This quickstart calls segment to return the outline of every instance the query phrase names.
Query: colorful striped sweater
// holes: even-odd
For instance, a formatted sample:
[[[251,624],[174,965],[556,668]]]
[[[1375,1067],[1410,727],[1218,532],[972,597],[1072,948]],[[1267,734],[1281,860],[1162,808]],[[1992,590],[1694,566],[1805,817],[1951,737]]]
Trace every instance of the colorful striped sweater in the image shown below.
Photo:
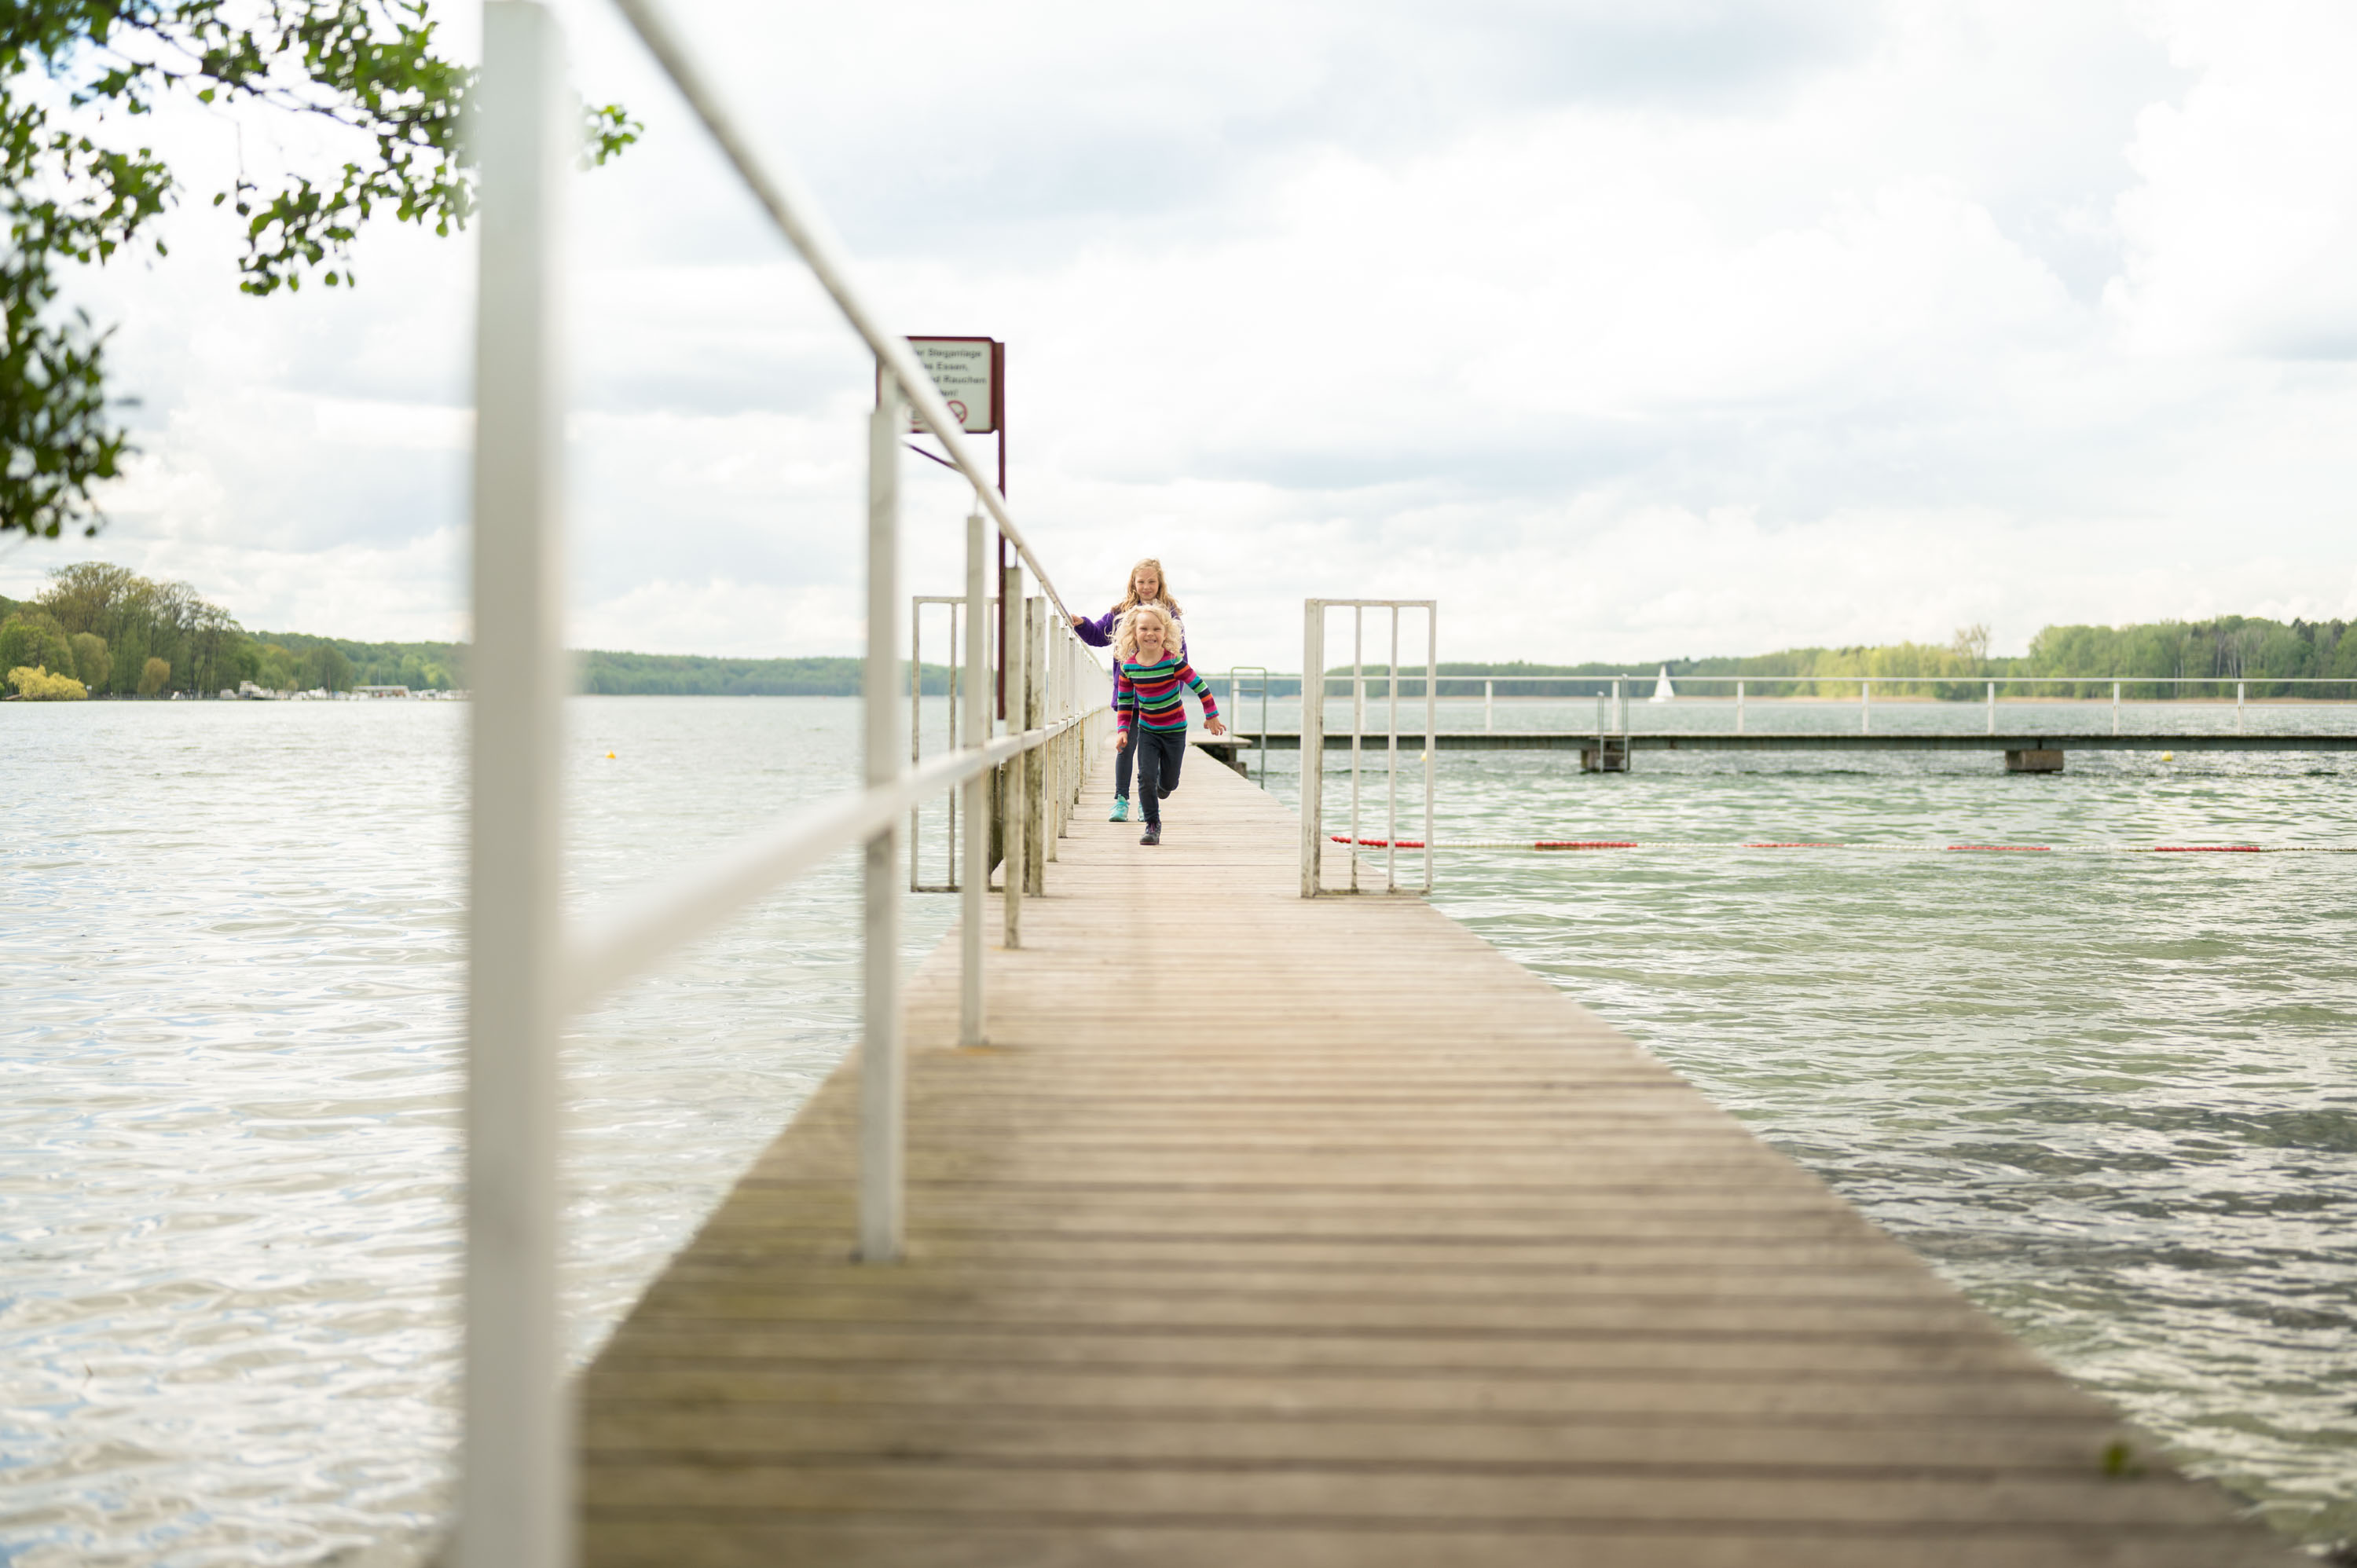
[[[1188,721],[1180,693],[1183,686],[1195,692],[1207,719],[1217,717],[1218,708],[1210,688],[1180,654],[1169,654],[1155,664],[1115,661],[1115,703],[1119,727],[1125,733],[1136,724],[1154,731],[1184,731]]]

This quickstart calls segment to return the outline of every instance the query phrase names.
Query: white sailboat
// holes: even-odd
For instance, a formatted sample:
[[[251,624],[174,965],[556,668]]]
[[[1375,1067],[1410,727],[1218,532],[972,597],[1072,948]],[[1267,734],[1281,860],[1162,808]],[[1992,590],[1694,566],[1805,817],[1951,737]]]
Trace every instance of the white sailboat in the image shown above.
[[[1665,703],[1673,701],[1676,694],[1664,663],[1661,668],[1655,689],[1650,700],[1653,703]]]

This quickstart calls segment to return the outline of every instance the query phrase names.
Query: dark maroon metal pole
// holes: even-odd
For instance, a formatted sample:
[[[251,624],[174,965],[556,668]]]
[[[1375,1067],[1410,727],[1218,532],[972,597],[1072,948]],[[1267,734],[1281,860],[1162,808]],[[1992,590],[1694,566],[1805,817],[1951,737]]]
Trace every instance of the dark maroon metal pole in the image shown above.
[[[1007,715],[1006,682],[1007,607],[1004,590],[1006,578],[1007,556],[1006,538],[1002,531],[998,536],[997,551],[998,585],[996,691],[997,717],[1004,722]],[[993,398],[997,436],[997,483],[1003,504],[1006,498],[1006,412],[1004,385],[1005,344],[993,345]]]

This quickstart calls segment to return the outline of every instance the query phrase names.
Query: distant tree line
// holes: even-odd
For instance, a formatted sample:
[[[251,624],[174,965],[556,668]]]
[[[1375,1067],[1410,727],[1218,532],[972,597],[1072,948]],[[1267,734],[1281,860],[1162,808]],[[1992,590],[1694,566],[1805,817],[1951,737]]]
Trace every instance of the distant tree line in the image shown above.
[[[1485,679],[1523,676],[1500,695],[1585,698],[1610,691],[1610,678],[1666,669],[1672,679],[1743,676],[1754,696],[1857,697],[1861,678],[1914,682],[1889,693],[1978,701],[1993,680],[2003,696],[2109,697],[2111,678],[2126,681],[2123,695],[2138,700],[2229,695],[2225,689],[2158,684],[2158,678],[2197,677],[2245,682],[2249,697],[2357,696],[2357,639],[2349,622],[2232,617],[2121,626],[2050,626],[2039,632],[2023,658],[1992,658],[1986,627],[1961,628],[1946,646],[1913,643],[1790,649],[1749,657],[1673,658],[1632,661],[1441,663],[1437,694],[1479,698]],[[0,681],[19,668],[39,674],[46,692],[60,678],[98,695],[208,694],[248,681],[274,692],[399,685],[414,690],[465,689],[469,647],[454,641],[369,642],[291,632],[250,633],[187,583],[156,583],[116,565],[82,562],[52,572],[50,585],[28,602],[0,597]],[[576,654],[576,691],[619,695],[858,695],[863,661],[851,658],[743,659],[590,650]],[[947,694],[951,671],[930,663],[920,672],[925,694]],[[1402,666],[1402,695],[1423,696],[1421,665]],[[2027,684],[2039,676],[2093,677],[2071,686]],[[1298,696],[1297,678],[1272,682],[1273,695]],[[2288,686],[2293,678],[2330,680],[2331,686]],[[1367,662],[1371,693],[1385,667]],[[1257,696],[1256,677],[1244,677],[1244,701]]]
[[[1498,690],[1500,695],[1578,697],[1609,694],[1612,677],[1667,671],[1674,682],[1692,676],[1743,677],[1752,696],[1856,698],[1863,677],[1898,682],[1889,694],[1928,696],[1953,701],[1981,700],[1993,681],[2000,696],[2110,697],[2112,678],[2123,681],[2123,697],[2143,701],[2232,695],[2224,682],[2244,682],[2249,697],[2357,697],[2357,639],[2347,620],[2285,622],[2231,615],[2201,621],[2166,621],[2122,626],[2049,626],[2039,632],[2023,658],[1991,657],[1986,627],[1962,628],[1946,646],[1909,642],[1835,648],[1796,648],[1753,656],[1660,659],[1571,664],[1442,662],[1435,688],[1441,696],[1480,697],[1485,677],[1532,676]],[[1402,694],[1423,695],[1421,665],[1402,665]],[[2159,683],[2159,677],[2215,679],[2219,685],[2187,687]],[[2068,684],[2030,684],[2030,677],[2097,676]],[[2328,686],[2293,686],[2292,679],[2330,681]],[[1297,694],[1297,682],[1272,687],[1279,694]],[[1731,692],[1715,682],[1702,692]],[[1641,684],[1631,699],[1651,694]],[[1328,672],[1348,675],[1347,664]]]
[[[77,681],[92,695],[133,696],[206,695],[249,682],[273,691],[344,691],[363,683],[447,689],[457,683],[457,644],[367,644],[295,634],[248,633],[229,613],[186,583],[157,583],[123,567],[102,563],[77,563],[54,571],[48,586],[28,602],[0,598],[0,674],[25,666]]]
[[[589,694],[640,695],[858,695],[862,689],[864,661],[856,658],[734,659],[695,655],[660,655],[592,650],[580,654],[576,689]],[[922,667],[924,694],[946,694],[950,689],[947,667],[928,664]]]

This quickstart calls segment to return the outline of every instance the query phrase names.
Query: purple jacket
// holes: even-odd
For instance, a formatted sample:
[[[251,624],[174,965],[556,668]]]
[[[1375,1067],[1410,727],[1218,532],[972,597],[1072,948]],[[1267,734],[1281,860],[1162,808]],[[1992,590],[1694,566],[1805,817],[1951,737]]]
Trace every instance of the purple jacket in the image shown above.
[[[1074,623],[1075,633],[1085,645],[1100,648],[1111,647],[1122,610],[1117,607],[1094,621],[1081,619]],[[1178,656],[1182,662],[1186,660],[1187,651],[1182,623]],[[1118,710],[1119,704],[1117,698],[1112,705]]]

